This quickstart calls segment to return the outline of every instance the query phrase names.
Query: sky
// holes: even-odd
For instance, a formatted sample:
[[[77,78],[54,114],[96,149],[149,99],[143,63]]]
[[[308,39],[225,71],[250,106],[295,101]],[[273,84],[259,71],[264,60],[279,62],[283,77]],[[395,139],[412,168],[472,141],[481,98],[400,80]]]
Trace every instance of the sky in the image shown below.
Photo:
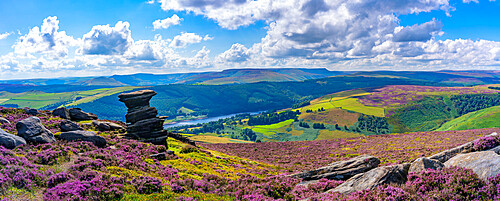
[[[96,76],[139,73],[159,73],[163,74],[185,72],[215,71],[233,68],[280,68],[284,67],[323,68],[334,70],[500,70],[500,1],[488,0],[259,0],[44,0],[1,0],[0,5],[0,79],[15,79]]]

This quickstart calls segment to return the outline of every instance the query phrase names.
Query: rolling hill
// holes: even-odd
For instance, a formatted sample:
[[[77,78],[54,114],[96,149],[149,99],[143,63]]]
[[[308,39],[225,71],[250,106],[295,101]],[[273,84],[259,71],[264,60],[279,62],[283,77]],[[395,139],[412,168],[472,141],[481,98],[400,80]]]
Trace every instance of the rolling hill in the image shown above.
[[[437,131],[461,130],[475,129],[484,128],[500,128],[500,105],[492,107],[473,112],[469,113],[447,122],[440,127]]]

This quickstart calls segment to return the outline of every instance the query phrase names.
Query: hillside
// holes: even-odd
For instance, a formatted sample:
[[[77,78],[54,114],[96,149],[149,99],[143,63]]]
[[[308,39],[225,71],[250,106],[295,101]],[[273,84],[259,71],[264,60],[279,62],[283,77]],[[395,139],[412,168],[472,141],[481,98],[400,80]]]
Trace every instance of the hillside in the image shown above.
[[[36,145],[29,144],[18,146],[10,150],[0,146],[0,198],[6,200],[189,200],[211,201],[226,200],[299,200],[312,197],[312,200],[394,200],[427,200],[431,198],[447,200],[451,197],[457,200],[470,200],[467,198],[480,196],[486,200],[494,200],[500,196],[498,177],[483,179],[470,169],[454,167],[446,167],[442,169],[404,173],[403,185],[390,183],[369,190],[348,194],[325,192],[349,181],[322,178],[308,185],[302,185],[307,180],[286,176],[291,173],[304,171],[367,154],[377,157],[382,162],[378,168],[389,168],[393,165],[408,162],[414,162],[417,157],[428,156],[470,141],[500,130],[496,129],[483,129],[460,131],[425,132],[385,135],[323,141],[233,144],[206,144],[196,147],[168,138],[168,147],[121,138],[126,130],[108,131],[99,130],[87,121],[74,122],[79,126],[90,132],[96,133],[107,141],[102,147],[86,141],[69,142],[62,139],[62,134],[59,124],[64,120],[51,115],[49,111],[38,111],[37,116],[44,127],[56,136],[56,142]],[[0,115],[10,120],[12,124],[0,123],[0,128],[9,133],[15,133],[17,129],[14,125],[29,116],[25,110],[0,107]],[[157,157],[159,153],[165,153],[164,158]],[[439,195],[435,192],[448,192]],[[123,126],[124,122],[115,122]]]
[[[473,112],[469,113],[447,122],[437,129],[438,131],[459,130],[463,130],[483,128],[494,128],[492,127],[500,128],[500,105],[492,107]]]
[[[299,103],[288,109],[251,116],[247,115],[241,115],[204,124],[176,127],[171,129],[184,133],[195,134],[197,141],[205,141],[200,136],[224,137],[234,139],[257,141],[287,141],[324,140],[381,134],[436,130],[444,123],[453,120],[459,116],[494,106],[500,106],[500,96],[496,90],[489,88],[493,85],[483,85],[471,87],[442,87],[407,85],[392,85],[377,88],[373,87],[343,91],[319,97],[313,100]],[[498,121],[497,117],[485,114],[481,121],[489,122]],[[482,124],[477,127],[469,126],[471,128],[491,128],[496,126],[489,124]]]
[[[74,85],[93,86],[123,86],[127,85],[123,83],[116,80],[112,78],[104,77],[96,77],[98,78],[93,78],[89,80],[73,83],[71,84]]]

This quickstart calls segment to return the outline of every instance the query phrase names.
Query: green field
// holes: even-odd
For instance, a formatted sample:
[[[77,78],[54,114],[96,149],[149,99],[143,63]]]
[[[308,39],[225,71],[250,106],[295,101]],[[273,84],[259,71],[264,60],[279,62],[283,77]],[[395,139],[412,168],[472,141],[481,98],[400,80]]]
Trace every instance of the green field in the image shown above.
[[[494,128],[492,127],[500,128],[500,106],[496,106],[488,108],[466,114],[443,124],[437,131],[461,130],[465,130],[483,128]]]
[[[338,107],[343,109],[360,113],[368,115],[371,115],[379,117],[385,117],[384,108],[376,107],[366,106],[362,104],[355,98],[346,98],[348,99],[344,99],[331,102],[336,107]]]

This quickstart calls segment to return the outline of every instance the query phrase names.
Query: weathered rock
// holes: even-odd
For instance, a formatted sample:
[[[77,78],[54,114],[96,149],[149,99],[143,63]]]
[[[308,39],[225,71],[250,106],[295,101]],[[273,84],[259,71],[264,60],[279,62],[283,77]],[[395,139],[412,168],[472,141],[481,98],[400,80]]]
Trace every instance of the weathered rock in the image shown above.
[[[73,108],[69,109],[69,112],[71,120],[75,121],[90,120],[95,120],[99,118],[94,114],[85,112],[84,112],[79,108]]]
[[[56,141],[51,131],[45,128],[38,117],[30,117],[21,121],[20,121],[16,124],[16,128],[18,132],[18,135],[25,139],[27,142],[38,143],[51,143]]]
[[[149,102],[152,97],[157,94],[157,93],[152,90],[139,90],[141,91],[137,91],[128,93],[124,93],[119,95],[119,101],[124,102],[127,108],[144,107],[149,107]]]
[[[450,159],[444,163],[445,167],[457,166],[460,167],[471,169],[481,178],[484,179],[500,174],[500,156],[496,153],[492,151],[483,151],[479,152],[476,152],[464,154],[460,154]]]
[[[137,122],[127,127],[127,131],[135,134],[142,138],[149,138],[148,134],[153,133],[151,132],[162,130],[163,128],[163,120],[158,118],[151,118],[149,119],[145,119]]]
[[[500,154],[500,145],[498,146],[497,146],[491,149],[485,151],[492,151],[498,154]]]
[[[326,192],[338,192],[346,194],[367,189],[373,189],[380,185],[389,184],[397,185],[398,184],[402,184],[406,182],[408,171],[410,164],[406,163],[406,164],[395,165],[391,166],[385,166],[376,168],[364,173],[358,174],[352,177],[348,180],[335,188]]]
[[[184,143],[189,144],[196,147],[197,146],[195,142],[188,138],[182,135],[176,133],[168,132],[168,137],[170,137],[180,141]]]
[[[5,131],[1,129],[0,130],[0,146],[2,146],[8,149],[12,149],[16,147],[21,145],[26,144],[26,141],[21,137],[8,133]]]
[[[106,146],[106,142],[105,138],[102,137],[95,134],[94,132],[90,131],[79,131],[81,130],[77,131],[62,132],[59,136],[60,139],[68,141],[85,141],[90,142],[97,146],[98,147],[102,147]]]
[[[25,112],[30,115],[35,115],[39,114],[38,110],[36,109],[25,109]]]
[[[65,132],[79,130],[83,130],[79,125],[74,122],[73,122],[69,120],[64,120],[60,122],[59,126],[62,132]]]
[[[60,108],[55,109],[52,111],[52,115],[55,116],[57,116],[64,119],[71,119],[70,114],[68,109],[64,107],[60,107]]]
[[[456,147],[444,151],[433,155],[427,158],[431,159],[436,160],[442,163],[444,163],[448,160],[461,153],[469,153],[475,150],[473,150],[474,141],[475,143],[478,139],[475,140]],[[498,134],[495,132],[493,133],[486,136],[495,136]]]
[[[0,124],[9,124],[10,125],[11,124],[10,121],[9,121],[6,119],[2,117],[0,117]]]
[[[423,157],[415,160],[411,165],[409,169],[409,172],[420,172],[427,169],[434,169],[434,170],[443,168],[444,166],[445,165],[436,160],[430,159]]]
[[[98,128],[99,130],[104,131],[111,131],[124,129],[125,128],[120,125],[115,123],[110,122],[98,121],[94,120],[93,122],[92,120],[92,124]]]
[[[132,109],[125,115],[126,121],[126,122],[134,124],[135,123],[141,120],[146,119],[153,118],[157,116],[158,114],[157,109],[153,107],[138,107],[140,108]]]
[[[164,152],[156,154],[149,155],[151,156],[149,157],[155,159],[160,160],[166,160],[167,158],[166,153]]]
[[[361,173],[366,172],[376,167],[380,164],[380,160],[378,158],[368,155],[363,155],[347,160],[343,161],[339,161],[317,169],[296,174],[290,175],[291,177],[298,178],[305,180],[318,180],[323,178],[339,180],[346,180],[357,174]]]

